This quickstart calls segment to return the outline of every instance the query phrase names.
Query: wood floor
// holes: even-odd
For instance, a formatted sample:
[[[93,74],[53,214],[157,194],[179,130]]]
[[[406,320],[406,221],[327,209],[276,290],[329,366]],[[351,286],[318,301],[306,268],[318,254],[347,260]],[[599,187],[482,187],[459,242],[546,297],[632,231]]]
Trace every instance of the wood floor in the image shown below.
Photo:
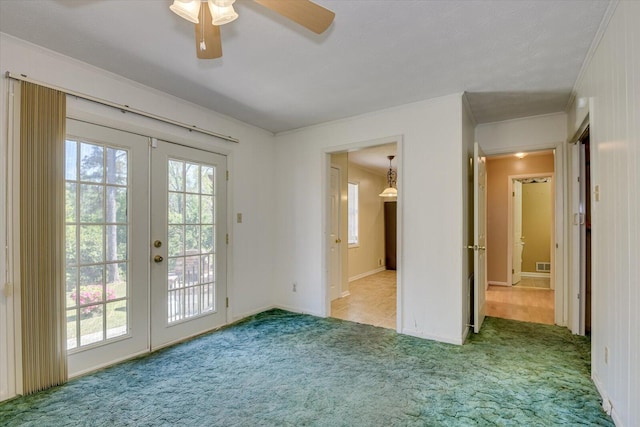
[[[549,279],[529,278],[523,278],[523,281],[516,286],[503,286],[489,285],[486,294],[486,315],[489,316],[536,323],[549,324],[554,324],[554,290],[549,289]]]
[[[331,304],[331,317],[392,329],[396,329],[396,270],[388,270],[354,281],[349,284],[350,295],[345,297],[334,300]]]

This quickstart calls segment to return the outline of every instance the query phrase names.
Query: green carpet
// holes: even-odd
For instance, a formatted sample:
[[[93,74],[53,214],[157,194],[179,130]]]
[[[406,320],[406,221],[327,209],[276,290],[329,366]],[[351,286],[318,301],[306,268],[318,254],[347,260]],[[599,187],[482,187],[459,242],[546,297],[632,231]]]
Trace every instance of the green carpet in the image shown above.
[[[159,352],[76,379],[63,386],[0,404],[0,426],[117,426],[124,425],[147,426],[167,425],[176,426],[486,426],[614,425],[601,408],[598,393],[589,378],[589,339],[571,335],[566,329],[487,317],[481,334],[472,336],[464,346],[456,346],[400,335],[390,330],[333,319],[325,319],[272,309],[235,325]]]

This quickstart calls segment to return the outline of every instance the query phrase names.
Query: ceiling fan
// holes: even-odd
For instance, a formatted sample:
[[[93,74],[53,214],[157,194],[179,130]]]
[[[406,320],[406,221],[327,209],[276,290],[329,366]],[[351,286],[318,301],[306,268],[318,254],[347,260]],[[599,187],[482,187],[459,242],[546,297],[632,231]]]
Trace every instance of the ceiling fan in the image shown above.
[[[234,0],[205,0],[209,7],[202,7],[203,0],[175,0],[169,9],[181,17],[195,24],[195,33],[197,57],[201,59],[214,59],[222,56],[222,47],[219,26],[234,21],[238,16],[233,7]],[[253,0],[257,3],[289,19],[318,34],[323,33],[331,24],[335,16],[335,13],[309,0]]]

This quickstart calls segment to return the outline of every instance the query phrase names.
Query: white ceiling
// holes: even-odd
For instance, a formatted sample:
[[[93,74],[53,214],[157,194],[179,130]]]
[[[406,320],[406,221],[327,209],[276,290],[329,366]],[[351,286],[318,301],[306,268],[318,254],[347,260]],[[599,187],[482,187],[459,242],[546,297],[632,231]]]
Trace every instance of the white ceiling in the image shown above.
[[[273,132],[284,131],[452,93],[466,91],[477,122],[483,123],[564,110],[584,59],[608,7],[610,0],[429,1],[315,0],[336,13],[335,21],[326,33],[317,36],[249,0],[237,0],[235,5],[240,19],[221,27],[224,57],[217,60],[196,60],[193,25],[171,13],[168,0],[0,0],[0,31],[62,53]]]

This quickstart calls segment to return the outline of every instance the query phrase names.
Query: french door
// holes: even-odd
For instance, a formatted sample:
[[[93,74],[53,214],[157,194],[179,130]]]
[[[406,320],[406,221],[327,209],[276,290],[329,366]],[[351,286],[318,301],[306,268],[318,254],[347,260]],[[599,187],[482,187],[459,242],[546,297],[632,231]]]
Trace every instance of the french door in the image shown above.
[[[187,338],[223,325],[226,321],[226,157],[208,152],[161,141],[149,148],[149,138],[105,127],[68,119],[65,151],[66,217],[66,309],[69,376],[75,376]]]
[[[226,321],[226,164],[225,156],[158,140],[151,152],[151,235],[152,239],[151,258],[151,347],[156,349],[223,325]]]
[[[66,260],[66,311],[68,366],[70,376],[75,376],[141,353],[148,350],[148,256],[148,199],[144,197],[148,192],[148,138],[104,127],[68,119],[65,150]]]

